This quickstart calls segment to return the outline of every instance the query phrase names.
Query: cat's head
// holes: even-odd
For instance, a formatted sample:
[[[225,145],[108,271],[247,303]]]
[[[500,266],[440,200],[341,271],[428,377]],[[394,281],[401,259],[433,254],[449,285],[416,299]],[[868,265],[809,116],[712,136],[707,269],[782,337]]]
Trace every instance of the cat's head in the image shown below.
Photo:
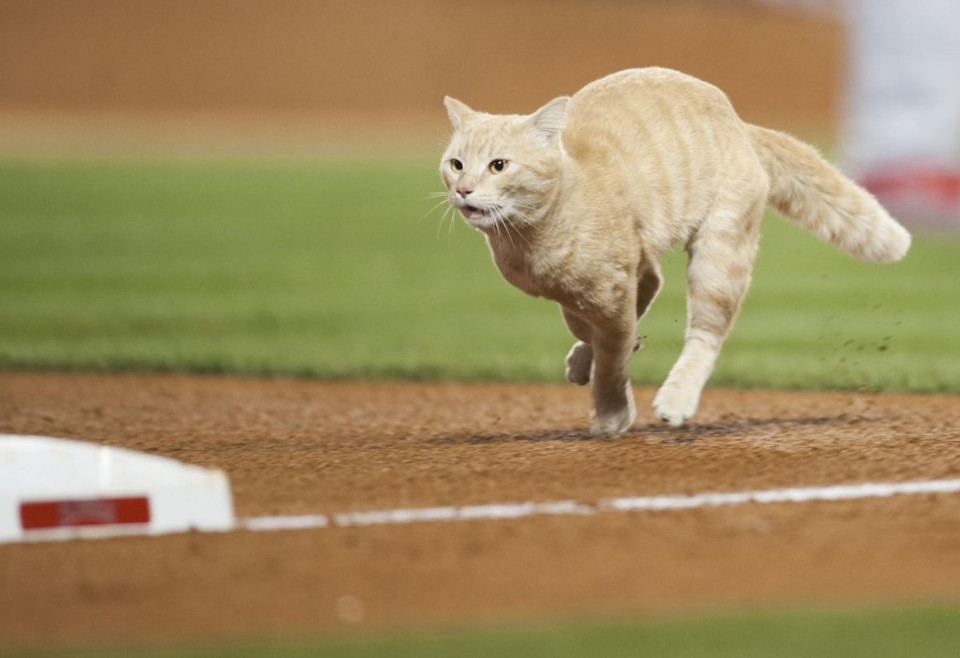
[[[500,222],[515,227],[536,221],[538,211],[549,201],[558,183],[558,172],[563,156],[563,149],[560,138],[569,97],[556,98],[531,115],[494,115],[475,111],[461,102],[446,96],[444,101],[454,130],[453,135],[440,163],[440,172],[447,189],[449,203],[460,211],[469,224],[483,231],[495,232]]]

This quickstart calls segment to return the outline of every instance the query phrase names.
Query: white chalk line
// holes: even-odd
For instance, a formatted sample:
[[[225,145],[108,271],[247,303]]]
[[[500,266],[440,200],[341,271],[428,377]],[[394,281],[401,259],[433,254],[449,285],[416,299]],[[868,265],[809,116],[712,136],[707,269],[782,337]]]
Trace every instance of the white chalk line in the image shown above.
[[[622,497],[586,503],[569,500],[562,501],[503,503],[476,505],[392,509],[336,513],[328,515],[270,516],[251,517],[238,520],[238,528],[253,531],[268,531],[343,527],[362,527],[430,522],[511,519],[539,516],[587,516],[610,512],[683,510],[748,504],[799,503],[877,498],[914,494],[948,494],[960,492],[960,478],[904,482],[844,484],[827,486],[787,488],[736,492],[712,492],[688,495],[668,495],[637,497]]]

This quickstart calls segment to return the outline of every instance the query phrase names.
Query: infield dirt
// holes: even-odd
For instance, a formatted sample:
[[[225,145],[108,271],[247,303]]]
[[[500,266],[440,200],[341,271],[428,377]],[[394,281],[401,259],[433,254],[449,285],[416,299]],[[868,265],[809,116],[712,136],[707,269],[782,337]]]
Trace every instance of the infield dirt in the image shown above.
[[[329,632],[335,629],[420,628],[489,621],[513,622],[654,615],[799,604],[960,601],[960,495],[914,495],[861,501],[758,505],[679,511],[271,532],[239,532],[0,546],[0,634],[8,645]],[[588,392],[571,386],[333,382],[132,374],[0,373],[0,432],[68,437],[113,444],[226,470],[232,482],[238,516],[327,513],[388,508],[572,499],[587,502],[620,496],[733,491],[860,482],[934,479],[960,476],[960,401],[957,397],[707,390],[696,423],[678,430],[641,419],[632,434],[611,441],[587,437]],[[647,409],[654,391],[637,391],[638,408]]]

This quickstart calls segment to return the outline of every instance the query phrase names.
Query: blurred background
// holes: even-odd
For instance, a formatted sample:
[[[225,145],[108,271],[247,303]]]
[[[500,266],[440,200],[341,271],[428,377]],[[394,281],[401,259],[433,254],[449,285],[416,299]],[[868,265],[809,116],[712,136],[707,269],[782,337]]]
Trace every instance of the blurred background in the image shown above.
[[[311,1],[191,0],[0,0],[0,149],[5,153],[216,152],[255,153],[267,150],[313,153],[343,145],[350,138],[373,138],[384,149],[415,149],[432,154],[447,131],[440,99],[447,93],[491,112],[528,112],[554,96],[571,93],[594,79],[623,68],[656,65],[679,69],[724,88],[746,120],[791,127],[801,133],[826,136],[834,123],[842,73],[843,29],[831,13],[748,1],[506,0],[400,0]]]

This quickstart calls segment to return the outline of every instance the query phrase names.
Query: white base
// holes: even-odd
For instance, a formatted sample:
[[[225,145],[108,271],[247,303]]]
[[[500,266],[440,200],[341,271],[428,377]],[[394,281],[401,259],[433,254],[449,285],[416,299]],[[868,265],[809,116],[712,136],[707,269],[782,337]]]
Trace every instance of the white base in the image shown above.
[[[66,439],[0,434],[0,543],[138,534],[154,535],[190,531],[228,531],[236,527],[229,481],[224,472],[181,463],[175,460],[125,449]]]

